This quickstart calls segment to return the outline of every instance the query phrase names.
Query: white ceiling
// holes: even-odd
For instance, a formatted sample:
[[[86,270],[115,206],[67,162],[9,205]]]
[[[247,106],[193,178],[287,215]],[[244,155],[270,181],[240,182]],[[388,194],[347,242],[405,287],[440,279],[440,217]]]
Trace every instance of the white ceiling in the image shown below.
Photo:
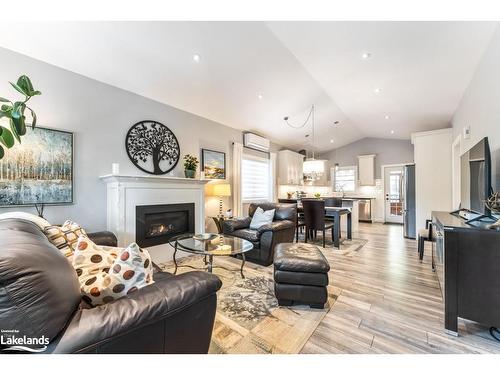
[[[162,102],[235,128],[259,132],[282,145],[297,148],[307,144],[306,136],[311,127],[299,130],[289,128],[283,121],[283,116],[289,115],[291,123],[300,124],[306,117],[312,103],[316,104],[316,146],[319,151],[341,146],[366,136],[409,139],[410,132],[448,127],[452,116],[496,27],[496,23],[474,22],[118,22],[68,22],[62,23],[15,24],[1,23],[0,28],[0,46],[16,51],[63,68]],[[361,59],[362,52],[369,52],[373,55],[367,60]],[[193,53],[202,56],[199,64],[192,60]],[[379,95],[372,91],[377,87],[382,89]],[[340,125],[334,126],[333,121],[340,121]]]

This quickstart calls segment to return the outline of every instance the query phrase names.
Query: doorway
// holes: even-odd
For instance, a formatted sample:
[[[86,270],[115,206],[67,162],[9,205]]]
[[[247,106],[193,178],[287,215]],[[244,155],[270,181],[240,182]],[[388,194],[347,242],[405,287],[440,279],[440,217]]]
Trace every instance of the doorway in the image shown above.
[[[404,201],[402,182],[403,184],[403,174],[404,170],[402,165],[397,166],[388,166],[384,168],[384,190],[385,198],[384,202],[385,206],[385,223],[392,223],[403,224],[403,199]]]

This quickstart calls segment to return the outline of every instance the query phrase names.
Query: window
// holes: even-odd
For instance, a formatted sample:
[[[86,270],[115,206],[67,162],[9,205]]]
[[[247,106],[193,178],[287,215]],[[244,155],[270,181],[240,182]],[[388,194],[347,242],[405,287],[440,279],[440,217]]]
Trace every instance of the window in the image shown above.
[[[270,160],[266,158],[245,154],[244,153],[242,160],[242,202],[250,202],[269,201],[271,196],[271,175]]]
[[[352,192],[356,191],[357,177],[357,166],[350,166],[348,167],[340,167],[332,169],[332,175],[334,176],[333,181],[333,185],[334,191],[339,192]]]

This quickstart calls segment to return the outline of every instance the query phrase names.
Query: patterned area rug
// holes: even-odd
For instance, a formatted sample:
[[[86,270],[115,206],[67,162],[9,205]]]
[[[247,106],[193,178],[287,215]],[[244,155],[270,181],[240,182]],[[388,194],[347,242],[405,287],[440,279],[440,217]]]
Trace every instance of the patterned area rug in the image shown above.
[[[210,353],[256,354],[275,353],[299,353],[302,348],[331,307],[337,299],[336,288],[331,284],[328,288],[329,299],[324,309],[312,309],[306,306],[279,307],[274,295],[273,276],[273,266],[264,267],[247,262],[244,269],[245,279],[241,278],[239,270],[242,260],[226,257],[215,257],[214,262],[214,268],[213,273],[220,277],[223,283],[222,287],[218,294],[218,305],[211,346]],[[333,272],[334,266],[331,261],[332,252],[353,256],[367,241],[355,239],[343,243],[340,250],[329,247],[325,248],[319,247],[330,263]],[[178,268],[178,274],[192,271],[192,267],[204,269],[203,257],[197,256],[188,256],[178,260],[178,265],[187,266]],[[173,262],[168,262],[159,266],[169,272],[173,272]]]

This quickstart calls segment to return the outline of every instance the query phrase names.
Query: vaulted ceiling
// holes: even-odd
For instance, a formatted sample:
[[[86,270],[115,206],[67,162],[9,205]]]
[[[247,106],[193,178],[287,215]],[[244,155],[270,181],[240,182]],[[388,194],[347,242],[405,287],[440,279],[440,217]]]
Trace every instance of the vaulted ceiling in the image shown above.
[[[410,132],[447,127],[491,37],[497,26],[496,22],[76,22],[48,23],[15,23],[15,33],[9,23],[0,24],[0,46],[224,124],[235,128],[254,131],[267,136],[276,143],[293,148],[306,147],[311,141],[311,128],[293,129],[284,124],[283,117],[288,115],[292,124],[299,125],[305,120],[312,104],[316,106],[316,150],[322,151],[338,147],[367,136],[389,138],[409,139]]]

